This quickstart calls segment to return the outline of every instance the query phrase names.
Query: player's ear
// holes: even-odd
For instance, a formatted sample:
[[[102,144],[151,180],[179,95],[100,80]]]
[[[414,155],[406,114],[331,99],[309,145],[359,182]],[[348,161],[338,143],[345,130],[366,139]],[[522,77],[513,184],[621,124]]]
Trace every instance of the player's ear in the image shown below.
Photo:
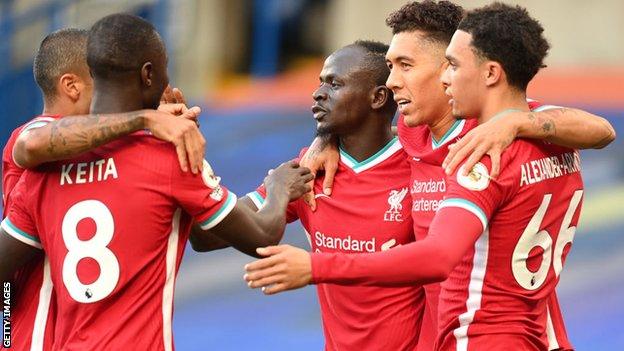
[[[484,69],[483,72],[485,80],[486,86],[490,87],[497,84],[502,81],[503,77],[505,73],[501,64],[495,61],[488,61],[483,64]]]
[[[372,91],[371,107],[374,109],[378,109],[382,108],[391,97],[391,94],[389,90],[386,86],[376,86]]]
[[[144,85],[148,87],[151,87],[153,82],[153,66],[151,62],[148,62],[144,63],[141,69],[141,79]]]
[[[58,85],[58,91],[59,93],[68,97],[73,101],[77,101],[80,96],[80,87],[78,86],[80,83],[80,78],[76,74],[70,73],[65,73],[59,78]]]

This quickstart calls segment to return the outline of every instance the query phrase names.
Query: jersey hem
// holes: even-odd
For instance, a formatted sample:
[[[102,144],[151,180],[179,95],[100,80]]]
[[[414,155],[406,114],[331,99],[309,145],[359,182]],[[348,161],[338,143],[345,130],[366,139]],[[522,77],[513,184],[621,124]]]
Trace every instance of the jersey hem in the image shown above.
[[[263,207],[265,199],[262,197],[258,191],[254,191],[247,194],[247,195],[254,204],[256,206],[257,210],[259,210]]]
[[[439,209],[446,207],[455,207],[464,209],[474,214],[478,218],[482,225],[484,230],[486,230],[488,223],[488,219],[485,213],[479,206],[468,200],[459,198],[450,198],[446,199],[440,204]]]
[[[26,244],[34,247],[42,250],[42,245],[36,237],[25,232],[20,229],[16,226],[7,218],[4,219],[0,225],[5,231],[8,234],[14,238]]]
[[[222,221],[232,210],[236,206],[237,196],[233,193],[228,191],[228,196],[223,205],[219,210],[207,219],[199,223],[201,228],[205,230],[211,229]]]

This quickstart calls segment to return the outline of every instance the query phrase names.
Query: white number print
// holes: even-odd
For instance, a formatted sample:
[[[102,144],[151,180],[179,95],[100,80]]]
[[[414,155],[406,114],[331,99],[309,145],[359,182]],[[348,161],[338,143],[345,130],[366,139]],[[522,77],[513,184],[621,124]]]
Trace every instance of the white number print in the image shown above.
[[[71,297],[75,300],[82,303],[92,303],[106,298],[114,289],[119,279],[120,273],[119,263],[115,255],[107,246],[111,242],[114,232],[114,221],[111,212],[102,202],[95,200],[86,200],[74,204],[65,215],[62,224],[62,236],[68,252],[64,260],[62,273],[63,281]],[[100,268],[100,273],[97,279],[91,284],[84,284],[79,280],[77,270],[79,261],[85,258],[92,258],[97,262]],[[90,239],[85,241],[78,239],[77,227],[78,223],[85,218],[90,218],[95,222],[96,228],[95,235]]]
[[[563,268],[562,257],[565,246],[573,241],[576,229],[576,226],[570,226],[573,217],[579,205],[584,190],[576,190],[573,195],[569,206],[563,219],[553,251],[551,250],[553,241],[550,234],[544,229],[540,230],[540,227],[552,198],[552,194],[545,195],[540,206],[529,222],[526,228],[522,234],[514,250],[512,258],[512,271],[515,278],[519,285],[528,290],[535,290],[541,287],[547,278],[548,270],[552,263],[557,278]],[[534,272],[528,269],[526,262],[532,249],[540,246],[544,251],[540,267]]]

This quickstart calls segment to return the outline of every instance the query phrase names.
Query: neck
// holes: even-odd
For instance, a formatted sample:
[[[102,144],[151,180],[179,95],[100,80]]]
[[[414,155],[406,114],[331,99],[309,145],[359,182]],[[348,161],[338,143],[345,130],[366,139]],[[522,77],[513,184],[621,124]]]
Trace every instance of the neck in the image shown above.
[[[479,124],[485,123],[495,117],[502,112],[507,110],[530,111],[526,99],[526,93],[517,91],[512,89],[507,89],[499,92],[494,92],[486,99],[482,109],[478,117]]]
[[[451,110],[449,108],[442,117],[434,120],[432,123],[428,124],[431,133],[435,140],[440,140],[448,131],[451,127],[456,121],[456,118],[452,114]]]
[[[94,83],[94,91],[91,105],[90,112],[94,114],[115,113],[134,111],[139,110],[144,108],[143,104],[143,100],[139,91],[133,84],[127,84],[127,82],[120,83],[114,82],[103,82],[99,81]]]
[[[54,115],[67,116],[80,114],[81,113],[76,113],[75,108],[73,103],[65,101],[56,100],[51,103],[46,101],[43,108],[42,115]]]
[[[357,161],[361,162],[372,156],[390,142],[394,136],[391,129],[391,125],[387,116],[376,115],[366,119],[369,123],[363,125],[347,135],[343,135],[339,137],[339,141],[341,148]]]

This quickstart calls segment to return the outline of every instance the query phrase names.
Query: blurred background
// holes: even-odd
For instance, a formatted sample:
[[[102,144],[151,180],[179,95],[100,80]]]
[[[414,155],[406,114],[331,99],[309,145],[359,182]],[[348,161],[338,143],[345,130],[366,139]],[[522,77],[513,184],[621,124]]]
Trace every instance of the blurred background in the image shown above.
[[[227,186],[240,195],[254,189],[270,168],[297,154],[301,147],[308,145],[314,133],[314,124],[309,110],[324,56],[357,39],[372,39],[390,42],[391,34],[384,21],[387,15],[405,4],[400,0],[52,0],[0,0],[0,140],[3,144],[15,127],[42,111],[41,95],[32,77],[32,60],[41,40],[48,32],[67,26],[87,28],[104,15],[122,11],[134,13],[154,23],[167,43],[171,83],[184,91],[191,103],[203,107],[202,130],[207,140],[207,158]],[[624,116],[624,2],[620,0],[603,0],[592,2],[582,0],[516,1],[526,7],[544,26],[552,47],[545,69],[530,83],[529,96],[547,103],[583,108],[607,118],[615,127],[621,138],[604,150],[583,152],[583,171],[587,189],[581,224],[558,289],[570,336],[578,350],[624,350],[624,331],[620,323],[624,309],[624,211],[621,206],[624,199]],[[248,289],[242,280],[243,265],[252,259],[231,249],[198,255],[188,247],[177,281],[174,323],[177,350],[320,350],[324,345],[315,287],[270,297]],[[299,223],[289,225],[285,241],[304,247],[308,245]],[[468,8],[484,5],[487,1],[457,1]]]

